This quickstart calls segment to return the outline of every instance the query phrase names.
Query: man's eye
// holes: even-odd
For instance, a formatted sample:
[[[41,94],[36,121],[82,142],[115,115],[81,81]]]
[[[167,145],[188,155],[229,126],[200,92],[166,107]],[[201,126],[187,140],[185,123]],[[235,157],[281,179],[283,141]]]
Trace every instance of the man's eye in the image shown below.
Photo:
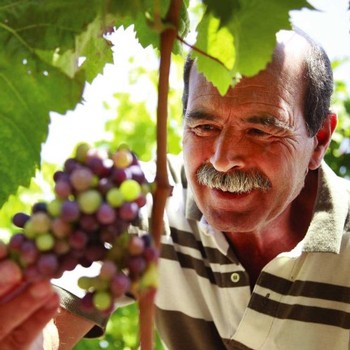
[[[214,133],[218,130],[215,126],[208,124],[204,124],[202,125],[198,125],[191,128],[194,133],[199,136],[208,136],[213,134]]]
[[[253,128],[248,130],[248,134],[252,136],[259,136],[264,137],[269,136],[269,133],[266,132],[260,129]]]

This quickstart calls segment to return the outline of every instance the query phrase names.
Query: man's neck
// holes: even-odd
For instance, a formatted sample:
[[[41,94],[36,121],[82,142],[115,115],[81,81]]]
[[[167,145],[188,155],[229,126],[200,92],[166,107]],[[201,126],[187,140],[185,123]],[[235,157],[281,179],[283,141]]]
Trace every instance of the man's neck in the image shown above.
[[[312,218],[317,192],[318,177],[317,171],[308,173],[306,180],[305,186],[297,198],[288,207],[280,217],[273,222],[269,223],[266,228],[258,232],[240,233],[226,233],[226,236],[239,260],[249,274],[252,288],[255,284],[258,277],[263,267],[279,254],[292,249],[304,238],[310,224]]]

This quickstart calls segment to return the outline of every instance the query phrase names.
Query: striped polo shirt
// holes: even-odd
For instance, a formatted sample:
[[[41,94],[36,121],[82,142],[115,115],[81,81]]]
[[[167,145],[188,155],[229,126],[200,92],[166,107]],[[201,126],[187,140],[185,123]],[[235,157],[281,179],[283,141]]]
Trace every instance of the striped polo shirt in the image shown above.
[[[160,285],[156,298],[156,325],[166,348],[179,350],[260,349],[268,350],[350,349],[350,222],[349,218],[350,196],[350,183],[336,176],[324,162],[319,170],[319,187],[313,219],[303,240],[291,251],[280,254],[265,266],[251,292],[249,276],[236,257],[223,233],[212,228],[206,221],[195,204],[185,178],[182,163],[182,156],[169,156],[169,171],[173,192],[167,203],[159,266]],[[69,303],[64,306],[79,314],[72,292],[62,281],[60,286],[69,291]],[[102,328],[106,322],[91,317]]]

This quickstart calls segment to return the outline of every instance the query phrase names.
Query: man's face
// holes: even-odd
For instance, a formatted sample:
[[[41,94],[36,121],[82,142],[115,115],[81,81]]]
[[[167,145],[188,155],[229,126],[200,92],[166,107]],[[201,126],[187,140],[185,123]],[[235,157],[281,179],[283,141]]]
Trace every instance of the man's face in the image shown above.
[[[303,115],[303,82],[297,78],[301,76],[301,68],[287,61],[277,65],[273,65],[255,77],[243,80],[223,97],[192,66],[190,77],[188,104],[184,122],[183,148],[186,174],[196,202],[208,222],[217,229],[226,232],[250,232],[262,230],[284,218],[288,219],[290,204],[298,195],[303,187],[315,146],[315,139],[308,136]],[[252,173],[257,174],[266,181],[256,187],[241,185],[240,191],[234,186],[230,188],[217,182],[213,187],[199,183],[197,173],[204,164],[221,173],[231,174],[238,172],[246,176],[249,184]],[[208,182],[213,182],[211,177]]]

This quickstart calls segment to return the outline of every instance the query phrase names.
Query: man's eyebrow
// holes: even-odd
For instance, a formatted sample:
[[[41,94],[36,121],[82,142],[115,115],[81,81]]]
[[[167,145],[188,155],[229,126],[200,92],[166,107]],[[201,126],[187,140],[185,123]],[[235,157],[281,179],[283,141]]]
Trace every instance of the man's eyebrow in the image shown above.
[[[253,116],[242,120],[247,123],[257,124],[270,127],[274,127],[274,128],[287,131],[291,129],[290,125],[272,116]]]
[[[192,111],[188,113],[185,114],[185,119],[188,120],[194,121],[197,120],[214,120],[216,119],[215,116],[210,113],[204,111],[198,110],[196,111]]]

